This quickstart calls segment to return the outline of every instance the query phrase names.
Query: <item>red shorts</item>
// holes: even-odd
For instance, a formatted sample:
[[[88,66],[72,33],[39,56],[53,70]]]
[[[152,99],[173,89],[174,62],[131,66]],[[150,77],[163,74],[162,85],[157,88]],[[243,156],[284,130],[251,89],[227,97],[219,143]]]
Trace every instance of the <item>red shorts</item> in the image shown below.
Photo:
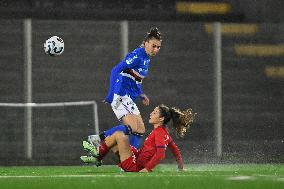
[[[131,156],[125,160],[118,164],[118,166],[122,168],[124,171],[129,172],[139,172],[142,168],[139,166],[137,166],[136,159],[138,158],[136,158],[138,154],[138,150],[135,148],[131,146],[132,156]]]

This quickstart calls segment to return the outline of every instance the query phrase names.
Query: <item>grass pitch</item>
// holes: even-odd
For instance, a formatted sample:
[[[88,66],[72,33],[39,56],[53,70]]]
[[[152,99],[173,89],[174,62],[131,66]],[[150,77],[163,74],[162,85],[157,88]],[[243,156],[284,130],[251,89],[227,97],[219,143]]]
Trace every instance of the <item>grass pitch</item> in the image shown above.
[[[129,173],[121,172],[119,168],[115,166],[103,166],[99,167],[87,166],[66,166],[12,167],[0,167],[0,188],[7,189],[74,189],[78,188],[83,189],[93,188],[100,189],[116,189],[121,188],[125,189],[129,188],[134,189],[188,189],[247,189],[284,189],[284,164],[238,164],[230,165],[218,164],[214,165],[206,164],[200,165],[192,164],[186,166],[188,171],[182,172],[178,172],[175,165],[160,165],[151,173]]]

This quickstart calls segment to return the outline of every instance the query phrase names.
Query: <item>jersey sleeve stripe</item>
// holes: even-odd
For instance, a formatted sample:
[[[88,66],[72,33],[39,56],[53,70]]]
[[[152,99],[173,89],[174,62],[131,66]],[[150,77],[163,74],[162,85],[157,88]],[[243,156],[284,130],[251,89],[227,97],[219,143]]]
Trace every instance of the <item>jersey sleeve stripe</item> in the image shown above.
[[[166,146],[156,146],[156,148],[166,148]]]

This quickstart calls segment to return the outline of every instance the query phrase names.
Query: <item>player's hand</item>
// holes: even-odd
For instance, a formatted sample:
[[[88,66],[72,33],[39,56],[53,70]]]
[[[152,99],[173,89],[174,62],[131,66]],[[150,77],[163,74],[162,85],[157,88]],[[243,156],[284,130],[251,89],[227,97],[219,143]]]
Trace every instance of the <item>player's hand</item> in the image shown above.
[[[140,172],[150,172],[145,168],[139,171]]]
[[[147,106],[150,104],[150,100],[149,99],[145,94],[141,94],[140,96],[142,99],[143,104]]]

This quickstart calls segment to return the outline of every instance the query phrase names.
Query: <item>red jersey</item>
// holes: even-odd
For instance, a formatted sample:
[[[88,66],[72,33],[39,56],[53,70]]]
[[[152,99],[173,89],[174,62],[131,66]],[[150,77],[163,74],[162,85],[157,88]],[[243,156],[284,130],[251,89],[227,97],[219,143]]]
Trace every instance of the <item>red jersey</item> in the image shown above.
[[[177,146],[173,141],[166,128],[166,126],[160,126],[156,128],[152,130],[152,131],[147,138],[146,138],[142,147],[139,151],[137,155],[137,166],[142,169],[145,168],[149,171],[151,171],[156,165],[160,163],[161,160],[165,158],[166,147],[170,148],[178,163],[179,168],[182,169],[183,167],[183,162],[182,157],[179,150]]]

